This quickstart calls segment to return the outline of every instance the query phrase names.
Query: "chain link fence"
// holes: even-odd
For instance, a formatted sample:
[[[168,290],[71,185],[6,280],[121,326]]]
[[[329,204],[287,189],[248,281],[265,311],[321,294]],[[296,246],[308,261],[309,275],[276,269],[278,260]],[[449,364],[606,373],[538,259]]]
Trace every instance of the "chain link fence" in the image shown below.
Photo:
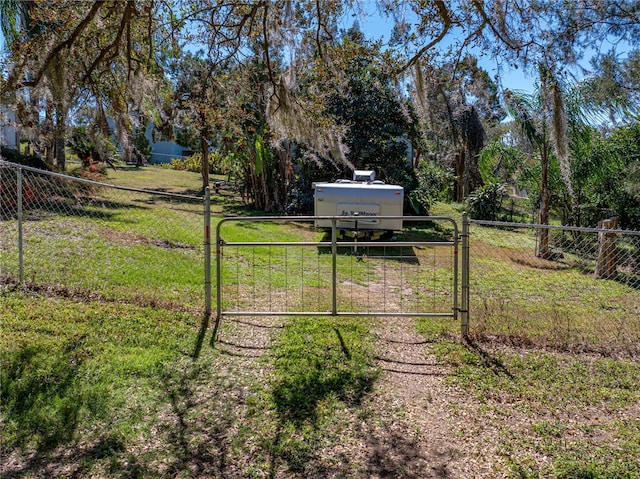
[[[23,282],[29,289],[84,299],[113,301],[191,310],[210,309],[205,292],[211,280],[206,278],[208,238],[203,239],[205,206],[204,198],[121,187],[17,165],[0,160],[0,291]],[[470,228],[470,334],[476,338],[505,340],[575,350],[631,355],[640,354],[640,232],[472,221]],[[549,253],[544,260],[536,256],[538,228],[546,228],[549,233]],[[404,262],[401,271],[393,277],[404,278]]]
[[[100,300],[131,302],[144,305],[162,305],[173,308],[203,308],[203,254],[203,198],[114,186],[93,181],[34,169],[0,161],[0,287],[7,288],[21,281],[31,289],[45,289],[54,294]]]
[[[569,350],[583,350],[612,354],[636,355],[640,353],[640,232],[605,229],[567,227],[472,221],[470,235],[470,275],[471,332],[475,337],[510,339],[517,342],[536,343]],[[541,227],[548,231],[549,248],[545,260],[535,255],[538,248],[538,231]]]

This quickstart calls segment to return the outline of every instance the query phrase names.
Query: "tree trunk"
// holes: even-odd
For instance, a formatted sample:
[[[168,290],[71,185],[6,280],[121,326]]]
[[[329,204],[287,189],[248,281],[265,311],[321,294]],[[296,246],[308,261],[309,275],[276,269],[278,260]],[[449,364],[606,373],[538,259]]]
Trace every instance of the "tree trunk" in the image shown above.
[[[549,203],[550,199],[548,183],[548,167],[549,160],[548,156],[549,150],[545,145],[541,150],[541,177],[540,192],[541,196],[540,209],[540,214],[539,223],[546,226],[549,222]],[[551,251],[549,245],[549,228],[538,228],[537,234],[538,240],[536,256],[543,259],[551,259]]]
[[[603,279],[613,279],[617,276],[616,258],[615,233],[598,232],[598,254],[595,274],[596,278]],[[618,222],[618,218],[609,218],[598,223],[599,229],[613,229],[617,228]]]
[[[64,172],[66,168],[66,162],[65,139],[64,135],[57,132],[55,142],[55,155],[57,168],[62,172]]]
[[[456,185],[455,202],[462,202],[464,199],[464,188],[465,166],[465,152],[462,148],[455,156],[455,163]]]
[[[463,163],[463,199],[469,196],[470,192],[470,179],[471,169],[470,164],[471,152],[467,151],[467,149],[462,149],[464,158]]]
[[[202,192],[204,195],[205,190],[209,185],[209,154],[208,149],[207,130],[205,129],[201,131],[201,139],[202,161],[202,182],[203,180],[202,188]]]

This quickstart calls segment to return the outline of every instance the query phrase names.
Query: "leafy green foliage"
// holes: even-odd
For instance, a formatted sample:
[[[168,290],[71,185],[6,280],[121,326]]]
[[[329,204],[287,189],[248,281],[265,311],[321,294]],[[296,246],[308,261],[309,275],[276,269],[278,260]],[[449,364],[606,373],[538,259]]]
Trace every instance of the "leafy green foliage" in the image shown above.
[[[416,170],[416,186],[408,195],[409,201],[413,211],[417,214],[422,215],[428,215],[433,205],[438,201],[447,201],[451,200],[456,179],[452,170],[442,168],[429,162],[421,161]]]
[[[486,146],[481,150],[478,161],[478,166],[484,184],[499,182],[508,183],[513,182],[516,174],[524,165],[525,158],[522,150],[498,140]]]
[[[86,126],[78,126],[73,128],[70,136],[68,140],[67,145],[87,167],[93,161],[98,161],[111,163],[119,156],[119,152],[111,140],[105,137],[100,132],[90,131]]]
[[[366,42],[360,32],[352,29],[343,39],[343,49],[348,50],[353,49],[357,52],[346,67],[347,87],[331,96],[328,101],[328,113],[334,117],[338,123],[348,127],[345,142],[349,149],[347,158],[356,169],[370,169],[376,171],[377,177],[389,183],[398,184],[410,190],[414,185],[415,180],[408,158],[409,150],[407,140],[416,140],[418,136],[417,129],[417,118],[406,101],[399,98],[379,59],[381,45]]]
[[[50,169],[43,160],[39,157],[35,155],[27,155],[22,153],[16,149],[10,148],[0,145],[0,157],[5,160],[14,163],[22,164],[28,166],[40,169],[48,170]]]
[[[151,157],[152,149],[149,141],[145,134],[144,129],[140,128],[134,138],[134,149],[133,153],[137,163],[141,165],[146,162],[150,162],[149,161]]]
[[[610,216],[618,216],[621,227],[629,229],[640,229],[640,192],[638,188],[640,181],[640,122],[629,126],[617,128],[608,137],[601,137],[593,132],[580,147],[580,159],[574,162],[572,173],[581,205],[579,223],[584,225],[595,226],[598,221]]]
[[[209,166],[209,172],[213,174],[222,175],[227,175],[232,172],[236,161],[236,157],[233,153],[227,154],[222,153],[220,150],[216,150],[208,154]],[[197,173],[201,173],[202,169],[202,153],[195,153],[187,158],[176,158],[171,160],[170,164],[170,168],[181,171],[187,171]]]
[[[505,193],[503,184],[496,182],[485,185],[479,188],[472,193],[467,200],[471,217],[475,219],[488,220],[497,220],[502,207],[502,203]]]

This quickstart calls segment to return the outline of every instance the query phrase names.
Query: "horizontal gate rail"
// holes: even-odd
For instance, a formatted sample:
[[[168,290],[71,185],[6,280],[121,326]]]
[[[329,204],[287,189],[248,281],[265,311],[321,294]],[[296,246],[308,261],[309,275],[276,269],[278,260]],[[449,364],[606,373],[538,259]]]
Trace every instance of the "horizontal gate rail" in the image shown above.
[[[448,317],[456,319],[458,315],[458,256],[459,236],[457,223],[449,217],[376,217],[380,219],[402,219],[405,224],[422,223],[421,229],[405,229],[401,236],[422,237],[427,233],[441,236],[434,240],[401,238],[395,241],[338,240],[336,222],[357,217],[269,216],[265,217],[235,217],[221,219],[216,228],[216,311],[218,319],[223,316],[315,316]],[[286,233],[292,236],[292,241],[283,241],[279,233],[265,227],[266,223],[295,225]],[[330,220],[333,228],[326,230],[313,228],[316,220]],[[309,242],[308,235],[318,236],[324,233],[325,238]],[[266,240],[265,236],[272,236],[275,240]],[[249,233],[255,240],[248,240]]]

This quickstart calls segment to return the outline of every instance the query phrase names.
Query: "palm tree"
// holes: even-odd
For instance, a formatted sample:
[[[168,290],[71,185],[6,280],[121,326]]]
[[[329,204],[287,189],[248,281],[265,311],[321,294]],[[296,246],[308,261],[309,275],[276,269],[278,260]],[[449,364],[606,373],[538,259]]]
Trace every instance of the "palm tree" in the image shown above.
[[[570,197],[573,197],[568,164],[569,158],[568,147],[567,116],[566,107],[560,82],[557,77],[551,69],[541,65],[539,68],[540,80],[534,93],[528,94],[506,90],[505,99],[509,112],[534,150],[540,161],[541,166],[540,189],[539,223],[546,226],[549,221],[550,196],[549,185],[549,168],[551,157],[555,153],[560,161],[564,180],[569,192]],[[551,258],[552,254],[549,245],[549,228],[540,227],[537,232],[538,238],[536,256],[545,259]],[[576,110],[575,117],[579,116]]]

